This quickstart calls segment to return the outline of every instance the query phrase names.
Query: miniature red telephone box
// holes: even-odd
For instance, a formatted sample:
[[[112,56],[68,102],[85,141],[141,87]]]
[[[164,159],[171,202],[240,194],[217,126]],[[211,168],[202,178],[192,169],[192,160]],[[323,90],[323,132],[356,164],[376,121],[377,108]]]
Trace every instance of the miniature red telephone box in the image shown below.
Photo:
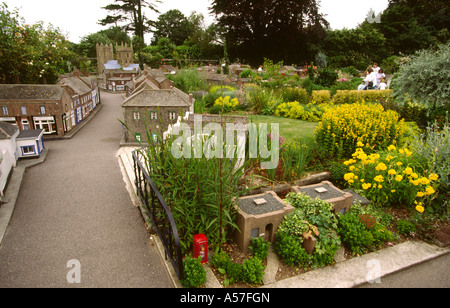
[[[201,261],[202,265],[207,263],[208,245],[207,237],[203,234],[198,234],[194,236],[193,241],[193,258],[199,259],[197,258],[201,257],[200,261]]]

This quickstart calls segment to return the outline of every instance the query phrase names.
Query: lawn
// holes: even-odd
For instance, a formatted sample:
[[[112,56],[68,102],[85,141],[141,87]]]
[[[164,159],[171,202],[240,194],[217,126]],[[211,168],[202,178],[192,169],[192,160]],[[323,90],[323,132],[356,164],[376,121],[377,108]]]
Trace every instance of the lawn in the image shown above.
[[[314,132],[316,128],[318,123],[312,122],[308,122],[295,119],[291,119],[282,117],[275,116],[259,115],[248,115],[249,122],[253,122],[257,124],[261,123],[265,123],[269,124],[274,123],[279,123],[280,134],[286,141],[293,138],[300,139],[306,143],[310,143],[314,141]]]

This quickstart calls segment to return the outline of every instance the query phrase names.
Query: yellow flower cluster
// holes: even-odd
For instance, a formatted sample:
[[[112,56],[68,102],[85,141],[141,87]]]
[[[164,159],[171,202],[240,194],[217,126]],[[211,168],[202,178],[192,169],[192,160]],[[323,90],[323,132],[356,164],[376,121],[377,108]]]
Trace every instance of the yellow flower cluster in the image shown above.
[[[344,162],[351,172],[345,174],[344,179],[349,185],[363,190],[365,196],[372,200],[373,204],[383,205],[387,204],[390,205],[401,204],[409,206],[414,204],[417,211],[422,212],[428,197],[432,197],[436,192],[436,187],[432,187],[439,177],[437,174],[430,174],[428,177],[419,175],[410,164],[410,157],[413,153],[408,149],[404,148],[398,149],[394,145],[390,145],[387,152],[380,152],[367,155],[361,147],[357,148],[351,159]]]
[[[234,109],[239,103],[238,99],[236,98],[230,99],[230,96],[226,96],[225,98],[221,97],[217,98],[214,105],[229,107],[230,109]]]
[[[354,152],[356,147],[362,148],[379,149],[385,148],[391,144],[395,144],[404,133],[407,130],[403,120],[399,120],[399,115],[395,112],[391,110],[385,111],[381,105],[377,104],[355,103],[357,104],[347,104],[331,107],[322,115],[322,120],[318,125],[315,132],[317,142],[331,154],[340,157],[349,155]]]

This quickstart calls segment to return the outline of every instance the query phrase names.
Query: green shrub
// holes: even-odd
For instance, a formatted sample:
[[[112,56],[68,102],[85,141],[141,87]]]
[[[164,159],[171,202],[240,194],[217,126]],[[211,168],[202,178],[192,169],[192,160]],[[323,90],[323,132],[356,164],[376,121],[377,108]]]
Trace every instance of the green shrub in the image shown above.
[[[315,82],[317,84],[322,85],[320,86],[330,87],[335,84],[338,78],[339,77],[337,72],[333,69],[328,68],[324,68],[324,69],[319,70],[318,76],[316,77]]]
[[[281,91],[280,95],[281,95],[283,103],[284,102],[291,102],[296,101],[302,104],[306,104],[309,103],[309,95],[305,89],[301,88],[288,87],[284,87]]]
[[[196,288],[202,285],[206,282],[206,272],[201,263],[200,258],[196,259],[189,256],[187,256],[183,263],[184,269],[184,278],[180,281],[183,286],[187,288]]]
[[[328,104],[331,102],[331,94],[329,90],[314,90],[313,92],[312,90],[311,102],[318,105],[323,103]]]
[[[285,264],[292,266],[298,265],[299,266],[305,266],[309,265],[310,261],[310,256],[302,246],[302,243],[297,236],[293,236],[282,232],[278,232],[276,236],[275,249],[277,253]]]
[[[257,73],[255,72],[251,69],[246,69],[240,73],[239,77],[242,78],[251,78],[257,76]]]
[[[450,79],[450,71],[448,68],[450,53],[450,44],[448,43],[440,46],[437,50],[432,49],[420,51],[413,56],[410,61],[400,66],[397,76],[392,82],[392,87],[395,91],[394,93],[397,98],[401,100],[409,97],[425,105],[434,107],[448,105],[450,98],[450,93],[448,89],[448,82]]]
[[[252,238],[251,240],[251,244],[249,248],[251,252],[253,255],[261,260],[265,260],[267,257],[270,246],[270,242],[266,241],[265,241],[263,237],[259,237],[257,238]]]
[[[370,231],[368,231],[360,220],[358,216],[350,212],[349,212],[344,215],[340,215],[339,220],[339,224],[338,233],[340,236],[342,241],[353,253],[362,254],[374,243],[374,239]]]
[[[334,104],[349,104],[360,103],[364,101],[367,102],[377,102],[386,100],[392,95],[392,90],[371,90],[367,91],[355,90],[337,90],[333,97],[332,102]]]
[[[283,103],[277,106],[274,114],[277,116],[282,116],[288,118],[295,119],[299,119],[305,121],[316,122],[320,121],[321,117],[328,107],[325,105],[315,105],[313,104],[303,105],[296,101],[293,102]]]
[[[258,284],[262,283],[262,281],[264,274],[265,267],[262,261],[257,257],[251,257],[251,258],[244,260],[243,264],[242,265],[242,270],[241,274],[242,280],[245,283]]]
[[[400,234],[407,236],[411,236],[411,234],[416,232],[415,224],[410,221],[406,220],[400,220],[398,221],[397,222],[397,229]]]

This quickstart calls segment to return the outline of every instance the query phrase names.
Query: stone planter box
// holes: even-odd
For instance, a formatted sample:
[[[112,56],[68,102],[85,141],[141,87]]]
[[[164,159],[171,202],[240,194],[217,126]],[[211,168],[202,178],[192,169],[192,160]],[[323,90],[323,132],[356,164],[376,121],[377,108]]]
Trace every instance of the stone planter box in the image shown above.
[[[263,237],[267,241],[274,242],[276,233],[280,224],[283,220],[284,216],[294,211],[294,208],[290,205],[284,203],[282,199],[279,198],[275,192],[271,191],[261,194],[242,197],[237,200],[234,205],[238,212],[236,224],[240,228],[233,233],[233,239],[242,251],[246,253],[249,252],[249,247],[251,243],[251,238],[256,237]],[[254,200],[258,201],[258,200],[263,199],[263,204],[257,205]]]
[[[309,196],[313,199],[319,198],[333,204],[335,213],[340,213],[344,214],[349,211],[353,201],[353,196],[351,193],[343,191],[334,186],[331,182],[327,181],[323,181],[318,184],[300,187],[298,186],[293,186],[291,189],[293,192],[300,193],[300,192]],[[317,189],[325,189],[326,191],[322,192],[318,192]]]

